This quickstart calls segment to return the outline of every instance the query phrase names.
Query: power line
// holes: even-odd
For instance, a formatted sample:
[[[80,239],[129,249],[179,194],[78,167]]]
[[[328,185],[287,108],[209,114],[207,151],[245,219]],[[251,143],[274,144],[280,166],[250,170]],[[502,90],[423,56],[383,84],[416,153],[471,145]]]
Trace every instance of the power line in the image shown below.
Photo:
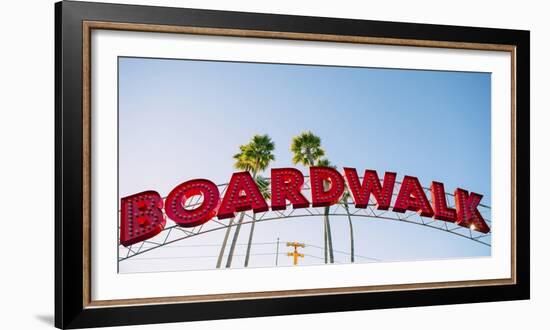
[[[308,254],[304,254],[304,256],[309,257],[315,258],[317,259],[324,260],[324,257],[320,257]],[[334,261],[334,263],[341,264],[342,264],[342,262]]]
[[[216,256],[202,256],[185,256],[163,257],[150,257],[136,258],[134,259],[145,260],[170,259],[178,259],[199,258],[203,258],[218,257]],[[223,244],[197,244],[193,245],[167,245],[163,247],[176,248],[185,248],[208,247],[217,247]],[[275,242],[264,242],[252,243],[252,245],[273,245],[277,244],[276,240]],[[354,256],[375,261],[382,261],[381,259],[370,257],[358,255],[355,254]],[[324,250],[324,248],[316,245],[306,243],[306,246]],[[350,255],[350,253],[345,251],[337,250],[333,250],[334,252],[343,254]],[[257,254],[250,254],[253,255],[275,255],[278,253],[259,253]],[[315,258],[324,259],[309,254],[305,255]],[[243,243],[241,244],[237,244],[235,245],[243,246],[248,244]],[[237,256],[246,256],[244,255],[234,255]],[[289,243],[287,242],[283,242],[284,244]]]
[[[217,255],[204,255],[202,256],[184,256],[164,257],[145,257],[140,258],[138,257],[132,259],[134,260],[151,260],[172,259],[181,259],[202,258],[216,258],[219,256]],[[277,253],[258,253],[256,254],[250,254],[253,255],[274,255]],[[239,255],[233,255],[236,256],[245,256],[245,254],[241,254]]]
[[[356,257],[357,257],[374,260],[375,261],[381,261],[383,260],[371,257],[363,256],[355,254],[353,255]],[[306,243],[306,246],[324,250],[324,247],[322,247]],[[351,253],[343,251],[337,250],[332,250],[335,252],[348,255],[351,255]]]
[[[165,245],[164,247],[176,248],[195,247],[215,247],[223,245],[221,244],[197,244],[193,245]],[[274,245],[278,243],[276,242],[261,242],[257,243],[252,243],[252,245]],[[238,243],[240,244],[235,244],[241,246],[245,245],[249,245],[245,243]]]

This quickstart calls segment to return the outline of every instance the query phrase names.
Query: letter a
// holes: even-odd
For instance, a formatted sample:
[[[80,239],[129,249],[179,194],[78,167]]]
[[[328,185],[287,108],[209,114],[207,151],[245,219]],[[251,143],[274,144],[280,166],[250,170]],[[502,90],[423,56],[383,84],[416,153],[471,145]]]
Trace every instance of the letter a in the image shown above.
[[[243,172],[238,172],[233,174],[222,201],[217,215],[218,219],[222,219],[234,217],[236,211],[244,211],[251,210],[255,213],[268,211],[268,206],[260,191],[249,172],[245,171]]]
[[[403,213],[408,210],[418,212],[421,216],[428,217],[432,217],[434,213],[430,205],[418,178],[410,176],[405,176],[392,211]]]

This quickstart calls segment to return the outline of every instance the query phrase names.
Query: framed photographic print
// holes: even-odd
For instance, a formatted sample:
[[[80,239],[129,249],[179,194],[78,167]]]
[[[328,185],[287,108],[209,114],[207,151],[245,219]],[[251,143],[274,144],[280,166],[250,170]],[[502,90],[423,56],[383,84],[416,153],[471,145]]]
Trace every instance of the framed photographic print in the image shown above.
[[[523,299],[529,299],[529,31],[356,20],[62,1],[56,5],[56,327],[71,328],[153,323]]]

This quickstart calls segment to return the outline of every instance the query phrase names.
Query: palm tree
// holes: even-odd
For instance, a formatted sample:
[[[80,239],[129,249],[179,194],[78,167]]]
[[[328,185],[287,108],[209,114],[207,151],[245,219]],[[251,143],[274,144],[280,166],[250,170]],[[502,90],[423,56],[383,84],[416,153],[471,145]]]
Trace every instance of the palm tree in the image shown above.
[[[267,200],[271,198],[270,190],[269,188],[270,184],[269,180],[261,176],[256,176],[255,181],[263,197],[263,198]],[[250,254],[253,237],[255,226],[256,216],[257,215],[253,214],[253,219],[251,225],[248,241],[245,259],[244,267],[248,267],[249,262],[250,258]]]
[[[346,188],[341,198],[341,203],[345,209],[347,214],[349,226],[350,236],[350,245],[351,263],[354,263],[354,241],[353,226],[351,216],[349,209],[348,201],[351,196],[347,188]]]
[[[301,164],[305,166],[324,166],[323,164],[329,164],[328,159],[321,160],[325,153],[321,146],[321,139],[310,131],[308,131],[300,134],[292,139],[290,148],[293,153],[293,164]],[[324,217],[324,232],[325,254],[325,263],[327,263],[330,255],[330,262],[334,263],[332,244],[332,239],[328,214],[330,209],[326,206]]]
[[[275,144],[268,135],[254,135],[248,144],[239,146],[240,152],[234,155],[235,162],[234,167],[238,169],[251,172],[253,178],[257,183],[261,180],[258,180],[257,176],[259,172],[264,171],[275,158],[273,152],[275,148]],[[245,212],[241,212],[232,241],[226,265],[227,268],[231,267],[232,260],[240,231],[242,222],[244,218]],[[252,237],[249,237],[249,245],[247,249],[248,260],[249,258],[250,245],[252,241]],[[225,248],[226,240],[224,240],[223,251]],[[255,220],[254,216],[252,223],[254,224]],[[251,229],[251,235],[253,235],[253,229]]]
[[[241,145],[239,148],[240,152],[234,155],[235,162],[234,167],[237,169],[245,171],[251,171],[252,167],[251,162],[247,159],[245,155],[248,145]],[[220,268],[222,262],[230,232],[235,219],[234,217],[230,219],[217,260],[216,268]],[[244,217],[244,212],[240,213],[239,224]]]
[[[327,259],[327,245],[328,247],[328,256],[330,260],[330,263],[334,263],[333,247],[332,242],[331,228],[330,223],[329,216],[330,210],[330,206],[326,206],[324,209],[325,236],[325,263]],[[336,168],[336,166],[332,165],[328,159],[324,158],[317,161],[317,166]],[[327,182],[324,182],[324,188],[327,189],[329,188]]]

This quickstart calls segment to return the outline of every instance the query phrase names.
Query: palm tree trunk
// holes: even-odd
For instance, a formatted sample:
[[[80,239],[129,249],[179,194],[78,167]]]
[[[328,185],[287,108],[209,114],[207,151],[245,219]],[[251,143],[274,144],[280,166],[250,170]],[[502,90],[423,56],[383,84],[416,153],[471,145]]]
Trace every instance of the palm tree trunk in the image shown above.
[[[236,228],[230,248],[227,261],[226,264],[226,268],[230,268],[231,266],[233,257],[241,226],[242,223],[245,215],[245,212],[241,212],[240,215],[239,219],[237,223]]]
[[[223,259],[224,254],[228,239],[230,232],[232,227],[231,227],[235,218],[231,218],[225,234],[224,238],[220,251],[217,261],[216,268],[221,268],[221,264]]]
[[[324,260],[326,265],[328,262],[328,250],[327,231],[327,226],[326,219],[327,218],[323,217],[324,236]]]
[[[253,215],[253,216],[250,230],[247,247],[244,267],[248,267],[248,265],[250,257],[251,246],[254,232],[256,217],[254,212]],[[256,179],[257,174],[256,170],[253,174],[253,179]]]
[[[325,241],[326,239],[325,248],[325,256],[328,252],[328,258],[330,263],[334,263],[334,258],[332,242],[331,228],[330,223],[329,216],[330,210],[330,206],[326,207],[325,207],[324,211],[325,227]],[[329,184],[325,181],[323,184],[324,189],[329,189]]]
[[[348,219],[349,224],[350,236],[350,242],[351,246],[350,247],[351,259],[351,263],[354,263],[354,241],[353,226],[350,212],[349,211],[349,207],[347,203],[347,199],[346,201],[345,199],[344,204],[345,202],[344,207],[346,211]]]
[[[329,217],[330,207],[325,207],[325,213],[324,218],[325,216],[326,230],[326,234],[328,246],[329,255],[329,259],[330,263],[334,263],[334,256],[333,252],[332,239],[330,223]]]
[[[250,256],[251,246],[254,232],[256,217],[254,213],[253,216],[253,217],[250,230],[247,247],[245,260],[244,267],[248,267]]]
[[[324,241],[325,259],[325,263],[334,263],[334,257],[332,243],[332,239],[330,223],[329,217],[330,207],[325,207],[324,222]],[[308,149],[306,153],[311,167],[315,162]],[[324,183],[325,190],[328,188],[326,183]]]
[[[228,257],[226,265],[226,268],[230,268],[231,266],[233,256],[234,252],[237,242],[243,220],[245,213],[246,212],[242,212],[238,222],[236,226],[236,229],[233,238]],[[255,180],[257,173],[257,171],[253,171],[252,176],[253,180]],[[257,162],[256,165],[257,167]]]

